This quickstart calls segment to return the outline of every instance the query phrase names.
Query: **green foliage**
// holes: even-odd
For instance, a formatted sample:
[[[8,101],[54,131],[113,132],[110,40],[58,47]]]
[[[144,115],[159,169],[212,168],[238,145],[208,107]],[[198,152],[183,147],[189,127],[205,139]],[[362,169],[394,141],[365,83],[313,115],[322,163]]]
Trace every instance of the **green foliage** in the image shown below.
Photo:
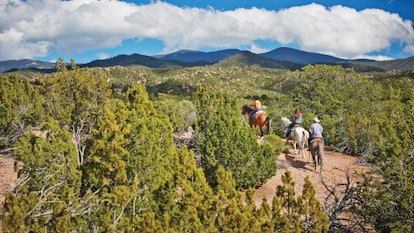
[[[14,193],[7,195],[5,203],[5,210],[10,213],[3,218],[3,225],[12,232],[27,232],[30,230],[37,231],[60,232],[65,231],[62,229],[68,229],[72,226],[70,209],[77,209],[73,206],[77,201],[81,179],[81,173],[77,168],[75,147],[70,141],[71,137],[70,133],[59,128],[55,121],[45,123],[42,129],[46,134],[45,138],[38,137],[30,133],[19,139],[15,144],[18,149],[14,151],[14,155],[23,164],[23,168],[19,172],[19,178],[23,181],[16,189]]]
[[[130,112],[128,120],[132,125],[130,134],[127,135],[128,141],[127,149],[131,155],[128,159],[128,166],[130,167],[132,174],[136,175],[138,179],[142,182],[142,187],[152,188],[157,189],[168,176],[171,168],[169,159],[175,152],[172,131],[172,127],[166,115],[161,112],[157,112],[153,104],[149,99],[145,87],[136,85],[130,88],[126,94],[129,103],[128,108]]]
[[[42,107],[43,99],[39,94],[39,93],[27,79],[18,77],[14,72],[0,78],[0,138],[2,142],[0,147],[8,147],[17,139],[24,134],[27,129],[31,127],[39,127],[44,117],[44,111]]]
[[[303,221],[305,226],[305,232],[312,232],[316,233],[323,232],[328,232],[328,217],[323,211],[321,203],[316,199],[316,193],[314,188],[308,176],[305,179],[302,196],[298,198],[299,207],[299,211],[302,216]]]
[[[55,76],[46,78],[40,78],[39,81],[43,86],[43,94],[45,97],[45,101],[44,105],[46,110],[51,117],[59,122],[60,125],[69,129],[73,135],[74,143],[75,141],[78,157],[78,165],[83,164],[86,159],[85,152],[89,138],[91,137],[92,131],[101,114],[101,110],[111,94],[110,84],[106,82],[106,76],[101,72],[95,72],[91,71],[86,68],[78,68],[72,60],[70,72],[63,66]]]
[[[260,147],[257,142],[257,138],[255,129],[251,129],[241,118],[236,101],[227,94],[221,93],[211,94],[206,87],[200,87],[194,97],[197,110],[196,127],[196,133],[200,140],[198,146],[198,150],[202,157],[202,166],[209,181],[214,187],[215,184],[214,175],[220,164],[227,170],[231,171],[238,187],[252,187],[265,181],[275,173],[276,167],[274,148],[271,144],[266,144]]]
[[[186,149],[178,149],[178,156],[172,162],[175,170],[173,177],[155,192],[154,197],[157,201],[162,219],[160,219],[160,224],[171,232],[211,232],[211,227],[214,216],[211,207],[213,199],[213,193],[211,189],[208,185],[201,168],[197,168],[194,159],[194,154]],[[144,231],[144,226],[142,226]]]
[[[162,112],[168,115],[170,121],[173,126],[173,132],[179,132],[184,130],[193,124],[195,118],[196,112],[194,105],[190,101],[186,100],[182,100],[166,99],[167,100],[155,101],[154,104],[158,112]]]
[[[382,90],[381,86],[373,82],[366,77],[357,73],[350,69],[345,69],[339,66],[318,65],[314,66],[310,66],[303,67],[303,71],[298,71],[293,73],[293,78],[299,84],[295,87],[293,97],[300,107],[301,105],[304,116],[304,121],[310,124],[313,117],[318,116],[324,128],[325,143],[336,147],[343,151],[353,154],[359,155],[372,150],[371,140],[366,140],[370,138],[376,129],[370,126],[375,125],[375,114],[377,107],[374,103],[378,100]]]
[[[315,196],[315,189],[307,176],[305,179],[302,195],[296,198],[294,189],[295,183],[292,178],[290,171],[286,170],[285,174],[282,177],[282,185],[278,185],[276,189],[276,195],[273,200],[273,215],[274,227],[276,231],[287,232],[328,232],[328,217],[323,211],[320,203]]]
[[[273,134],[268,134],[270,135],[265,135],[264,138],[263,142],[266,143],[268,143],[274,146],[274,154],[277,155],[278,155],[283,151],[284,147],[284,143],[282,139],[278,136]]]
[[[91,71],[85,68],[77,68],[76,66],[70,71],[64,69],[53,77],[41,80],[41,83],[45,86],[43,93],[46,97],[45,102],[45,106],[49,114],[61,124],[71,127],[74,125],[80,127],[81,123],[86,123],[90,124],[96,122],[99,115],[99,111],[111,94],[110,84],[106,82],[106,78],[103,73]]]
[[[407,105],[401,105],[402,99],[399,91],[389,88],[386,92],[382,106],[384,109],[380,112],[384,114],[386,113],[391,114],[391,117],[382,116],[379,129],[379,140],[375,141],[377,150],[372,159],[381,168],[378,172],[385,181],[381,182],[374,178],[366,180],[365,184],[361,189],[365,201],[361,212],[367,222],[371,223],[380,232],[409,232],[413,231],[414,207],[414,201],[413,197],[414,191],[414,166],[412,136],[409,132],[413,129],[414,121],[412,117],[406,117],[413,114],[413,98],[409,101]],[[373,182],[374,186],[369,185]]]
[[[114,187],[125,183],[127,179],[126,168],[126,162],[128,159],[129,153],[125,147],[129,141],[124,136],[129,134],[132,126],[126,122],[127,110],[125,105],[119,101],[115,100],[104,107],[102,117],[93,133],[94,133],[92,144],[89,150],[90,156],[83,167],[85,180],[87,185],[94,190],[102,188],[102,186],[110,187]]]
[[[256,209],[251,188],[247,190],[245,200],[237,189],[251,187],[264,182],[276,172],[276,156],[283,150],[282,134],[276,121],[282,116],[290,116],[297,105],[302,109],[305,128],[316,114],[321,119],[327,144],[341,151],[369,158],[377,166],[381,181],[373,185],[367,180],[358,192],[362,201],[358,214],[363,217],[364,224],[371,225],[379,232],[412,232],[414,180],[412,135],[414,107],[414,85],[412,73],[359,73],[337,66],[318,65],[305,67],[300,71],[292,72],[250,66],[216,66],[151,69],[139,66],[80,69],[72,60],[69,69],[61,58],[56,65],[59,72],[38,77],[33,75],[27,78],[37,78],[35,87],[26,79],[11,73],[1,77],[0,147],[14,147],[16,159],[24,165],[19,174],[21,183],[7,196],[2,220],[4,232],[127,232],[327,232],[327,221],[310,182],[306,179],[302,195],[295,195],[293,179],[286,173],[270,206],[265,198],[261,207]],[[262,144],[257,143],[257,131],[241,120],[240,111],[241,102],[256,94],[261,96],[273,123],[273,134],[266,136]],[[172,133],[180,131],[191,125],[195,128],[196,136],[191,149],[174,147]],[[127,93],[112,96],[110,86],[122,88]],[[33,128],[38,128],[45,121],[44,128],[35,135],[29,132]],[[201,167],[197,168],[194,157],[201,158]],[[186,99],[192,93],[193,99]]]

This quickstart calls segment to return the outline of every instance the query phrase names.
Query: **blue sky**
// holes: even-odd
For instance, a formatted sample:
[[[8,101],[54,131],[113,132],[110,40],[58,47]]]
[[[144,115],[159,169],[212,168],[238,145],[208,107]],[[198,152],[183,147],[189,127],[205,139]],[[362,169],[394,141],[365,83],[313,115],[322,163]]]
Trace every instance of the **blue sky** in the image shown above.
[[[74,0],[70,1],[50,0],[0,0],[0,61],[19,59],[36,59],[44,61],[54,61],[61,57],[67,61],[74,59],[78,64],[119,55],[137,53],[145,55],[165,54],[185,49],[209,52],[222,49],[235,48],[256,53],[263,53],[283,46],[350,59],[365,58],[384,60],[406,58],[414,55],[414,0],[349,0],[345,1],[329,0],[320,1],[296,0],[218,0],[211,1],[195,0],[144,1],[126,0]]]

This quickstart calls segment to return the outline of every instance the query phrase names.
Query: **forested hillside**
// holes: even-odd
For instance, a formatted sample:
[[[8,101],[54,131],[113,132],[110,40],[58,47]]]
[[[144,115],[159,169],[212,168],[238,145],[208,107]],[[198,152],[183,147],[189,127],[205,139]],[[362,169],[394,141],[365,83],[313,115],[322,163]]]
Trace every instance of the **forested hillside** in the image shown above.
[[[56,65],[58,73],[42,74],[28,72],[4,74],[0,78],[0,148],[9,151],[22,166],[18,172],[17,186],[6,198],[2,215],[2,232],[282,232],[396,232],[412,232],[414,215],[414,150],[412,129],[414,125],[414,79],[412,73],[359,73],[339,66],[317,65],[294,71],[231,64],[181,68],[149,68],[140,66],[96,68],[80,68],[72,61],[69,70],[61,60]],[[252,197],[254,188],[261,185],[277,171],[276,158],[283,149],[282,136],[279,124],[281,116],[291,117],[296,106],[302,108],[304,127],[308,128],[314,116],[318,116],[324,128],[325,141],[328,146],[372,163],[380,180],[367,176],[366,181],[355,187],[354,196],[348,200],[353,208],[347,211],[355,217],[355,225],[339,228],[331,222],[337,221],[315,197],[314,187],[309,180],[305,180],[302,195],[295,195],[290,174],[286,173],[277,189],[271,206],[266,201],[257,209]],[[263,143],[257,144],[257,129],[249,127],[239,114],[243,103],[250,103],[253,95],[258,95],[272,121],[272,133],[265,136]],[[174,135],[191,127],[195,132],[189,141],[174,141]]]

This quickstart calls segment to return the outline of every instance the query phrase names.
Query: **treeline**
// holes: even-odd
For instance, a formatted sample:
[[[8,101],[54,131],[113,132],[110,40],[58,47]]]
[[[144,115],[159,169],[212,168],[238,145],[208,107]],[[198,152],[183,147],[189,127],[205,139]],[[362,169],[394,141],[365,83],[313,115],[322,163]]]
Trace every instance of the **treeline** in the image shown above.
[[[323,232],[330,231],[357,232],[375,229],[380,232],[399,231],[413,231],[414,183],[413,155],[414,99],[413,77],[404,77],[389,82],[381,82],[347,69],[323,65],[309,66],[300,71],[286,72],[235,67],[226,69],[210,67],[195,69],[149,71],[145,69],[124,76],[146,85],[126,84],[123,95],[113,92],[114,77],[109,70],[78,68],[73,60],[69,71],[63,63],[57,63],[58,72],[53,75],[39,75],[31,82],[15,73],[0,77],[0,147],[11,149],[20,167],[17,187],[6,198],[2,220],[4,232],[170,232]],[[303,193],[295,198],[293,181],[287,171],[270,206],[265,199],[261,207],[257,209],[252,197],[254,189],[276,173],[276,156],[283,150],[282,135],[277,125],[281,116],[290,116],[296,106],[301,107],[304,117],[304,126],[309,125],[315,114],[321,119],[327,144],[341,151],[365,158],[380,168],[375,171],[382,176],[382,181],[367,179],[349,199],[353,208],[342,211],[355,216],[355,225],[341,225],[339,213],[331,214],[315,199],[315,191],[309,180],[305,181]],[[250,101],[251,95],[259,95],[273,121],[273,134],[266,136],[263,144],[257,144],[256,130],[249,127],[240,117],[241,102]],[[174,142],[173,133],[184,130],[191,125],[195,132],[191,141],[184,144]],[[240,91],[244,79],[252,86]],[[173,89],[174,95],[155,95],[161,91],[166,93]],[[197,81],[186,82],[192,74],[196,75]],[[246,197],[242,199],[241,190],[246,190]]]

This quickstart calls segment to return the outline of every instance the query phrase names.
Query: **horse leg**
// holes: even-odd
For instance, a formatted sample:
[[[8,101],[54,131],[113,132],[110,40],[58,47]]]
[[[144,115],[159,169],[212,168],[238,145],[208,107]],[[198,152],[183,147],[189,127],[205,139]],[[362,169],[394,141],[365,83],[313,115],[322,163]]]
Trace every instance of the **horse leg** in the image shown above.
[[[317,162],[316,159],[317,161],[316,155],[316,151],[314,152],[312,152],[312,158],[315,171],[317,166]]]
[[[305,153],[304,148],[304,144],[302,141],[300,144],[301,149],[300,147],[301,151],[302,157],[302,159],[305,160]]]
[[[296,155],[296,141],[293,141],[294,153],[292,154]]]
[[[266,133],[269,134],[270,134],[271,121],[269,117],[267,117],[266,120],[266,126],[267,130]]]
[[[320,172],[322,172],[323,160],[323,153],[322,149],[318,147],[318,159],[320,168]]]

